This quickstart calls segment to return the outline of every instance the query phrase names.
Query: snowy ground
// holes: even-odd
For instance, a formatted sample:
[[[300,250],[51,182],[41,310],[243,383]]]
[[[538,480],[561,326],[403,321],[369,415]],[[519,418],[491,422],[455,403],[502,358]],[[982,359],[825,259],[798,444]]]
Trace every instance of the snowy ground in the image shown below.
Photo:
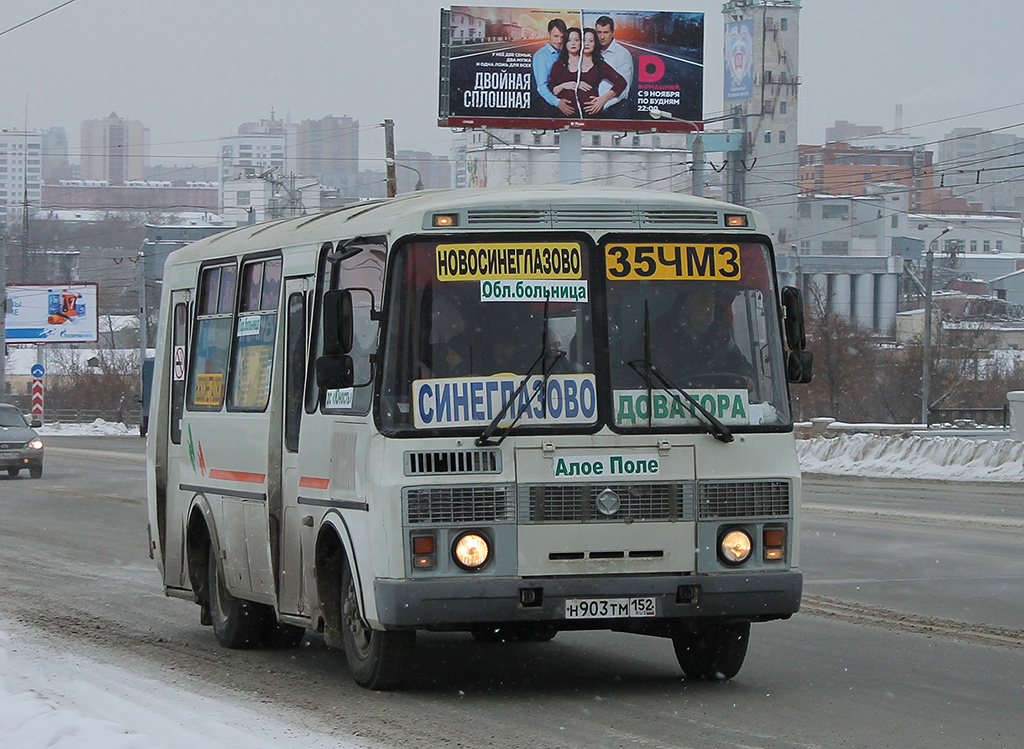
[[[0,621],[0,746],[16,749],[176,749],[185,745],[195,749],[245,745],[247,749],[345,747],[334,738],[301,735],[283,718],[248,712],[231,701],[229,694],[204,696],[112,666],[58,652],[36,642],[14,623]],[[1011,440],[981,440],[935,436],[883,437],[854,433],[829,439],[798,440],[797,447],[803,471],[818,474],[968,481],[1019,481],[1024,478],[1024,443]],[[125,427],[100,421],[85,425],[48,425],[39,430],[44,438],[48,435],[118,436],[138,433]]]
[[[237,706],[228,694],[205,696],[196,691],[190,691],[110,665],[38,645],[30,634],[13,623],[0,620],[0,746],[11,749],[218,749],[243,746],[249,749],[316,749],[355,747],[333,738],[306,734],[291,726],[285,716],[269,717],[264,704],[259,714]]]

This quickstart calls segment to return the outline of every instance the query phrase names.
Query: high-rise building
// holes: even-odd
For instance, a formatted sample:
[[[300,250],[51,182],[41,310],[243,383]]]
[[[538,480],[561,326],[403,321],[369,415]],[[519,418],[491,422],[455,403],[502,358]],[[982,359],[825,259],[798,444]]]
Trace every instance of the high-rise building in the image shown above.
[[[978,128],[956,128],[946,135],[939,145],[935,171],[940,174],[943,187],[951,188],[954,197],[964,198],[987,211],[1024,211],[1024,139],[1012,134],[992,132]]]
[[[798,53],[800,0],[727,0],[723,5],[725,36],[725,114],[731,116],[732,128],[743,131],[743,149],[729,163],[729,187],[725,198],[763,212],[769,217],[776,242],[788,242],[796,231],[799,157],[797,130],[799,76]]]
[[[358,180],[359,168],[359,122],[347,116],[339,117],[329,115],[315,120],[304,120],[296,126],[294,150],[297,171],[300,175],[317,177],[324,186],[337,189],[343,194],[351,195]]]
[[[239,126],[238,134],[220,138],[221,154],[220,180],[222,184],[227,180],[257,176],[271,169],[278,178],[284,177],[289,172],[288,133],[285,123],[275,119],[272,112],[270,119],[263,119],[258,122],[248,122]]]
[[[21,237],[23,221],[26,213],[31,217],[39,209],[41,192],[41,159],[42,141],[40,133],[5,129],[0,132],[0,221],[9,235]]]
[[[68,140],[66,130],[62,127],[50,127],[41,133],[42,144],[41,155],[42,179],[49,183],[53,183],[72,178],[73,174],[68,157]]]
[[[112,185],[122,184],[127,180],[140,180],[145,178],[145,168],[149,153],[149,131],[141,121],[125,119],[112,112],[108,117],[97,120],[86,120],[81,123],[81,147],[82,179],[104,181]]]

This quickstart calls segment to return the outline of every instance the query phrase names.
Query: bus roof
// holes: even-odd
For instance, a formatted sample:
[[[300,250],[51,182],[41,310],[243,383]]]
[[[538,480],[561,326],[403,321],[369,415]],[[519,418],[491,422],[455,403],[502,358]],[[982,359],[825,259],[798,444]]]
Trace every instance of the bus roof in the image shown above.
[[[675,193],[648,190],[566,185],[546,185],[502,188],[429,190],[355,203],[331,211],[239,227],[193,243],[171,254],[176,261],[193,261],[228,254],[238,254],[368,236],[387,236],[390,241],[409,234],[451,232],[450,226],[434,227],[433,216],[443,214],[454,216],[459,230],[487,231],[536,230],[621,231],[726,231],[725,215],[747,216],[747,226],[739,230],[755,234],[769,235],[767,219],[757,211],[724,202]]]

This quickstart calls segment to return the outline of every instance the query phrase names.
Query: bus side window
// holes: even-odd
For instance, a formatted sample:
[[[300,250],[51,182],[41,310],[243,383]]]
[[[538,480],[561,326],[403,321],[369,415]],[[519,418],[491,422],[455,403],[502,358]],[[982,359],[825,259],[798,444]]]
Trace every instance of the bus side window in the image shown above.
[[[220,410],[223,402],[233,322],[236,269],[233,262],[229,265],[219,265],[205,268],[202,273],[192,356],[189,371],[187,405],[190,410]]]
[[[172,371],[171,396],[170,433],[172,443],[181,444],[181,422],[185,398],[185,353],[187,349],[188,316],[186,303],[179,303],[174,306],[171,353],[172,357],[171,367]]]
[[[305,368],[306,314],[305,299],[303,293],[293,293],[288,299],[286,326],[286,349],[285,418],[285,448],[291,452],[297,452],[299,444],[299,432],[303,403],[303,392]]]
[[[282,271],[282,258],[275,258],[250,261],[243,264],[241,289],[242,293],[235,336],[228,402],[229,410],[264,411],[269,399],[275,346]]]

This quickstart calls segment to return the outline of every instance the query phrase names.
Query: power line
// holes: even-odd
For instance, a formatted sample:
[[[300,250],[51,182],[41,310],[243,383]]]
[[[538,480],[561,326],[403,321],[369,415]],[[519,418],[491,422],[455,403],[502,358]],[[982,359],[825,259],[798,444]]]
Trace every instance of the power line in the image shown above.
[[[75,2],[77,0],[67,0],[65,2],[16,25],[0,32],[0,37],[14,31],[27,25],[28,24],[54,12]]]

